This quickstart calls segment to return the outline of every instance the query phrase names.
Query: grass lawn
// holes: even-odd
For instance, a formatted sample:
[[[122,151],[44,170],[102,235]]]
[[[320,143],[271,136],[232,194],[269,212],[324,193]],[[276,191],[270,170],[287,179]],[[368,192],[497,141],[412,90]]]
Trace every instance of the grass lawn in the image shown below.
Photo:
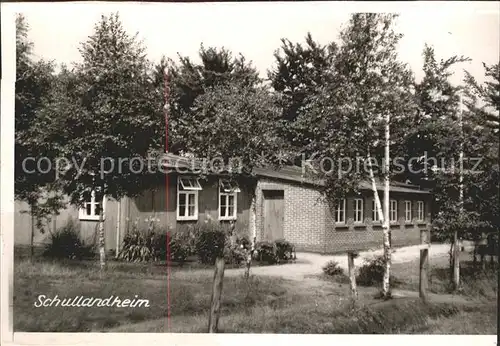
[[[14,288],[14,331],[108,332],[206,332],[213,271],[209,269],[172,268],[170,283],[171,329],[167,329],[167,268],[163,265],[110,262],[107,271],[101,279],[96,262],[79,262],[69,261],[62,263],[39,261],[32,264],[25,260],[15,261]],[[379,333],[496,334],[497,306],[497,282],[496,271],[492,270],[478,276],[473,275],[469,265],[464,263],[464,288],[461,295],[474,303],[463,305],[453,302],[424,304],[418,299],[409,297],[383,301],[373,298],[378,291],[378,287],[359,287],[359,302],[354,306],[349,298],[349,286],[344,280],[311,278],[299,282],[273,277],[251,277],[249,284],[240,276],[226,276],[224,280],[222,310],[219,326],[220,332],[244,333]],[[34,307],[40,293],[52,298],[57,294],[60,298],[79,296],[106,298],[112,295],[123,299],[137,297],[150,300],[150,307],[121,308],[117,307]],[[418,288],[418,262],[393,265],[393,271],[401,289],[412,290]],[[430,290],[437,293],[446,293],[447,258],[432,261]]]

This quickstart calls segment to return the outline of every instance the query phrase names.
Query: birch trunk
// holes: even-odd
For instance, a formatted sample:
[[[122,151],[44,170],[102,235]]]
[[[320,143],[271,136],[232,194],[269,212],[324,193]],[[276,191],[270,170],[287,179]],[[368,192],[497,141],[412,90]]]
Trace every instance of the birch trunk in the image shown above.
[[[456,230],[454,233],[453,246],[453,250],[452,254],[453,258],[453,286],[455,290],[459,290],[460,280],[460,266],[459,257],[460,249],[458,236],[458,232]]]
[[[391,238],[389,210],[390,198],[390,177],[389,173],[390,165],[390,124],[389,126],[390,116],[387,112],[385,120],[385,151],[384,174],[384,197],[383,242],[385,265],[385,269],[383,279],[383,285],[382,290],[384,298],[389,298],[390,294],[390,279],[391,257],[391,245],[390,240]]]
[[[460,149],[459,156],[459,193],[460,213],[462,214],[464,210],[463,201],[464,194],[463,175],[463,118],[463,112],[462,93],[460,93],[459,108],[459,123],[461,131]],[[460,282],[460,267],[459,256],[460,252],[458,235],[458,231],[456,229],[454,232],[453,245],[453,253],[452,251],[453,259],[453,286],[456,291],[459,288]]]
[[[105,268],[106,264],[105,245],[105,240],[104,219],[104,196],[102,199],[98,199],[101,201],[100,208],[99,218],[98,231],[99,245],[100,263],[100,267],[101,273]]]
[[[376,208],[382,225],[383,233],[383,246],[385,267],[382,285],[382,295],[384,299],[390,298],[390,279],[391,257],[390,231],[389,218],[389,189],[390,185],[389,168],[389,150],[390,146],[389,117],[387,114],[386,118],[385,133],[385,160],[383,169],[384,175],[384,208],[382,208],[373,171],[371,160],[370,149],[368,150],[367,159],[368,159],[369,175]]]
[[[383,214],[380,200],[375,181],[373,170],[371,163],[371,158],[368,152],[369,168],[369,175],[376,208],[383,227],[383,239],[384,259],[386,264],[384,272],[382,287],[382,295],[385,299],[390,297],[390,281],[389,283],[390,273],[391,255],[389,238],[390,234],[388,212],[388,207],[385,207],[386,210]],[[384,197],[384,205],[389,196],[387,192]],[[387,217],[384,215],[387,214]]]

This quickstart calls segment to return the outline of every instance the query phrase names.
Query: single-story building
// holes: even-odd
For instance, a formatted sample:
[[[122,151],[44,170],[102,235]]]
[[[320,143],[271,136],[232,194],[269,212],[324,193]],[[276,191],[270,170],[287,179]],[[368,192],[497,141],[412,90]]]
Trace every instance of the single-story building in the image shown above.
[[[258,240],[286,239],[296,246],[297,251],[309,251],[323,253],[329,253],[382,246],[382,227],[374,207],[373,193],[369,183],[361,183],[359,195],[349,197],[332,207],[326,202],[318,188],[319,182],[305,179],[301,167],[285,167],[278,170],[267,168],[254,169],[257,183],[253,192],[242,182],[233,182],[222,175],[209,175],[203,178],[192,173],[190,159],[168,154],[169,160],[184,165],[182,172],[171,168],[166,175],[165,183],[152,190],[146,191],[139,197],[117,200],[107,199],[103,202],[105,221],[106,247],[108,251],[119,249],[125,232],[132,222],[138,219],[141,227],[147,228],[146,219],[153,217],[164,228],[175,230],[182,229],[181,225],[203,222],[208,219],[220,222],[234,222],[237,229]],[[420,231],[430,229],[431,193],[414,185],[394,182],[390,188],[390,221],[393,246],[415,244],[420,243]],[[79,223],[83,240],[95,240],[99,215],[95,212],[99,203],[90,199],[81,210],[70,205],[55,216],[47,228],[52,231],[64,225],[70,218]],[[31,217],[20,210],[28,210],[25,203],[16,201],[15,233],[15,244],[30,244]],[[47,234],[35,233],[35,245],[47,242]],[[383,186],[379,183],[377,187],[382,198]],[[254,192],[255,196],[253,209],[251,196]]]

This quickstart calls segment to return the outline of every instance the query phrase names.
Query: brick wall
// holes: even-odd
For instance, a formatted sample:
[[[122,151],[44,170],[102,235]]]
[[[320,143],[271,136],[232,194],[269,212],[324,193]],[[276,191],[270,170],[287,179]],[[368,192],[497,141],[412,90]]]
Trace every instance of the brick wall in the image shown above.
[[[262,179],[258,182],[256,194],[256,221],[257,219],[256,232],[257,240],[265,240],[263,221],[263,211],[264,201],[263,190],[282,190],[284,193],[284,235],[285,239],[293,243],[298,251],[308,251],[323,252],[325,244],[325,210],[321,195],[317,190],[306,185],[283,182],[276,180]]]
[[[263,221],[264,190],[282,190],[284,194],[284,238],[293,243],[298,251],[306,251],[328,253],[332,253],[355,249],[360,250],[381,247],[383,234],[381,224],[372,221],[372,204],[373,196],[370,190],[355,197],[346,198],[346,223],[342,225],[336,225],[333,218],[332,209],[317,190],[308,185],[297,183],[292,183],[271,179],[261,179],[257,185],[256,196],[256,230],[257,240],[265,240]],[[393,247],[419,244],[421,230],[428,230],[430,226],[430,195],[399,193],[391,193],[391,199],[397,200],[397,221],[391,224],[392,242]],[[354,224],[354,198],[363,198],[363,223]],[[412,200],[412,222],[405,222],[404,207],[404,200]],[[417,200],[424,200],[424,213],[425,217],[424,221],[417,221]]]
[[[381,223],[372,221],[372,206],[373,196],[371,192],[367,191],[357,197],[351,197],[346,199],[346,223],[338,225],[334,221],[334,216],[329,206],[325,205],[326,211],[326,218],[325,253],[332,253],[350,250],[363,250],[373,248],[379,248],[382,246],[383,234]],[[415,245],[420,243],[420,236],[421,230],[430,230],[430,204],[431,200],[429,195],[410,194],[398,193],[391,193],[390,200],[397,200],[397,221],[391,224],[391,234],[392,246],[400,246]],[[353,219],[354,215],[353,198],[361,198],[364,202],[364,222],[361,224],[355,224]],[[405,222],[405,208],[404,201],[409,199],[412,203],[412,222]],[[417,203],[418,199],[424,201],[424,221],[417,221]],[[380,198],[384,198],[381,193]]]

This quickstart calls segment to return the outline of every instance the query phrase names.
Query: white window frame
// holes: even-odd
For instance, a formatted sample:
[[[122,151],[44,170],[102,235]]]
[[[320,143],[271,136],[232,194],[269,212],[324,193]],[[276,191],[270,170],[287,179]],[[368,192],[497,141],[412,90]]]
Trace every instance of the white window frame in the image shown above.
[[[199,192],[202,188],[199,182],[199,179],[195,177],[178,177],[177,192],[177,202],[176,211],[177,221],[198,221],[198,198]],[[181,216],[180,213],[180,195],[185,195],[186,206],[184,206],[185,210],[185,214]],[[191,195],[194,196],[194,215],[188,215],[189,211],[189,198]]]
[[[375,222],[381,222],[380,217],[379,219],[378,207],[377,209],[375,199],[372,199],[372,221]]]
[[[227,179],[219,179],[218,192],[218,218],[220,221],[235,220],[237,219],[237,201],[238,193],[240,190],[238,186],[233,184]],[[225,215],[221,215],[221,207],[222,197],[225,197],[226,203],[225,208],[226,206],[226,211]],[[233,214],[229,216],[229,197],[233,197],[234,204],[233,205]]]
[[[425,216],[424,213],[425,211],[424,206],[424,202],[422,201],[417,201],[417,221],[424,221]]]
[[[405,207],[405,222],[412,222],[412,201],[406,200],[404,201]]]
[[[338,201],[335,205],[334,212],[335,213],[334,216],[335,224],[345,224],[346,222],[346,199],[342,199],[341,203],[338,203]],[[344,221],[337,221],[340,220],[340,216],[342,216],[342,220]]]
[[[398,221],[398,204],[397,200],[390,200],[389,217],[390,222],[395,223]]]
[[[106,200],[106,196],[104,196],[102,201],[98,203],[95,199],[95,191],[92,191],[90,201],[88,201],[84,202],[83,207],[79,209],[79,220],[84,221],[99,221],[99,218],[100,214],[96,214],[95,211],[96,205],[101,204],[102,206],[101,212],[103,213],[103,221],[105,218]],[[87,215],[87,208],[86,208],[89,203],[91,207],[91,213]]]
[[[202,190],[202,188],[199,182],[199,179],[195,177],[179,177],[178,180],[178,184],[186,191],[197,191]]]
[[[363,223],[364,219],[364,200],[360,198],[355,198],[354,201],[354,223],[358,224]],[[359,220],[357,217],[359,213],[360,215]]]

